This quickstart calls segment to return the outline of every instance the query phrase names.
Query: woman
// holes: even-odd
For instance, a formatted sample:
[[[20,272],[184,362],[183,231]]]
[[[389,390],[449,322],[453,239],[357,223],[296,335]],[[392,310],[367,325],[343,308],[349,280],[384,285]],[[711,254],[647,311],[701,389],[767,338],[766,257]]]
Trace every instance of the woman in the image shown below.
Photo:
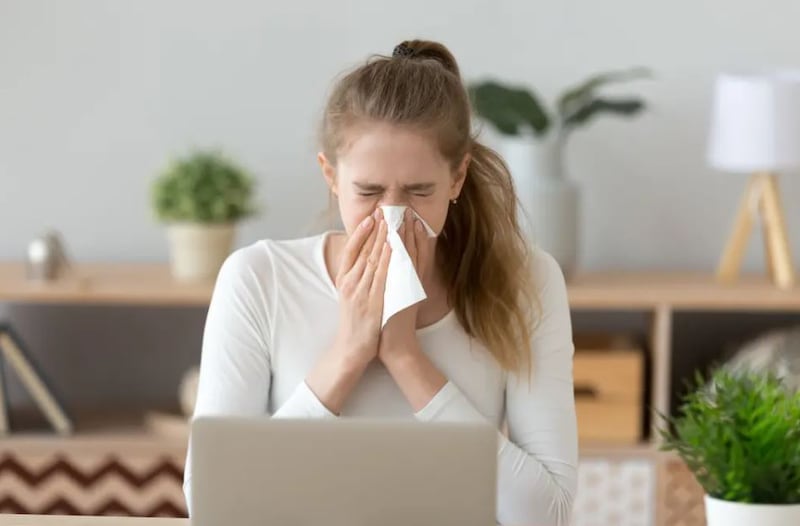
[[[415,418],[421,421],[488,421],[499,429],[506,422],[507,435],[498,432],[498,522],[512,524],[568,524],[576,484],[577,440],[573,392],[571,323],[563,274],[551,256],[526,244],[515,214],[516,198],[508,171],[501,159],[471,136],[471,107],[453,55],[439,43],[409,40],[396,47],[391,57],[374,57],[338,81],[327,104],[321,128],[322,150],[317,157],[324,177],[337,201],[345,231],[290,241],[263,240],[233,252],[219,272],[205,327],[195,415],[270,415],[274,418],[333,418],[351,416]],[[388,229],[379,209],[384,205],[408,206],[400,232],[428,298],[392,316],[381,330],[383,296],[391,250],[386,242]],[[187,460],[184,488],[188,503],[191,471]],[[419,216],[439,235],[429,238]]]

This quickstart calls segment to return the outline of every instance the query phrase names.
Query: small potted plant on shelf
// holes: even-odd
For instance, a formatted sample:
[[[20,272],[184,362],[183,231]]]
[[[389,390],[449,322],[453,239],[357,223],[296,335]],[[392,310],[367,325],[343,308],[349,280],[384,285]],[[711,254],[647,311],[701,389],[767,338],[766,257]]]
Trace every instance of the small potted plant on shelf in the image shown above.
[[[772,373],[716,369],[707,385],[698,374],[695,386],[683,399],[676,416],[661,418],[669,425],[661,431],[663,442],[662,449],[677,452],[704,490],[707,522],[708,526],[784,526],[800,524],[800,392],[789,389],[782,380]]]
[[[543,103],[534,90],[493,80],[485,80],[469,84],[468,89],[475,113],[492,127],[498,135],[496,147],[508,166],[516,187],[522,209],[536,228],[536,233],[529,232],[538,244],[550,252],[561,265],[566,275],[575,268],[577,257],[579,214],[579,194],[577,186],[565,176],[563,163],[564,151],[568,138],[575,129],[585,126],[597,116],[604,114],[633,117],[645,109],[645,101],[636,96],[610,96],[601,94],[600,90],[608,84],[624,82],[651,76],[649,70],[641,67],[627,70],[606,72],[594,75],[562,92],[552,109]]]
[[[182,281],[197,281],[214,279],[224,261],[232,250],[237,222],[256,213],[253,201],[255,183],[251,175],[245,170],[220,152],[213,150],[201,150],[173,160],[154,182],[152,188],[152,203],[157,218],[167,224],[167,236],[169,241],[171,270],[174,277]]]

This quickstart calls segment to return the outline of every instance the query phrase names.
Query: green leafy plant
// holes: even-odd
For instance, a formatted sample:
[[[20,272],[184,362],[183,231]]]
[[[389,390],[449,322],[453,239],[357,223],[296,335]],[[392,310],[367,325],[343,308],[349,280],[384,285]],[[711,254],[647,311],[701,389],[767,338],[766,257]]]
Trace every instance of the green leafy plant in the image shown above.
[[[562,139],[574,128],[587,124],[594,117],[603,113],[628,116],[636,115],[645,108],[645,102],[637,97],[610,97],[599,95],[598,90],[607,84],[649,77],[651,72],[644,68],[634,68],[629,70],[608,72],[595,75],[568,89],[561,94],[553,111],[548,110],[533,90],[522,87],[508,85],[492,80],[469,84],[468,89],[474,109],[479,116],[489,122],[502,134],[516,136],[532,131],[536,136],[544,136],[555,126]]]
[[[169,165],[154,182],[152,188],[152,200],[155,213],[160,220],[168,222],[224,223],[236,221],[258,212],[252,203],[255,183],[251,175],[238,165],[218,151],[208,150],[194,152],[186,156],[172,160]]]
[[[672,417],[660,416],[668,426],[661,430],[663,441],[662,449],[677,452],[709,496],[724,500],[748,503],[773,504],[789,504],[800,503],[800,392],[790,391],[778,377],[771,373],[718,369],[712,373],[708,385],[698,373],[694,386],[683,399],[676,416]]]

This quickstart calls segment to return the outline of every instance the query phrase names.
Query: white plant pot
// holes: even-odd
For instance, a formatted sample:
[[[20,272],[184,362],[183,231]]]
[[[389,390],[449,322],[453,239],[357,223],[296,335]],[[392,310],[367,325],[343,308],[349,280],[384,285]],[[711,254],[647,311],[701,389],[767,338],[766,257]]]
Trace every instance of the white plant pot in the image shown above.
[[[170,247],[170,255],[171,271],[174,278],[180,281],[195,281],[214,280],[222,264],[231,252],[235,235],[235,223],[217,224],[185,223],[174,223],[167,226],[167,235]]]
[[[800,525],[800,504],[781,505],[777,504],[751,504],[725,501],[705,495],[705,505],[707,526],[779,526]]]
[[[508,165],[515,184],[521,207],[521,220],[524,228],[531,241],[551,254],[556,259],[567,276],[574,272],[578,258],[580,209],[578,186],[563,175],[561,143],[555,138],[538,139],[532,136],[504,137],[498,139],[497,149]]]

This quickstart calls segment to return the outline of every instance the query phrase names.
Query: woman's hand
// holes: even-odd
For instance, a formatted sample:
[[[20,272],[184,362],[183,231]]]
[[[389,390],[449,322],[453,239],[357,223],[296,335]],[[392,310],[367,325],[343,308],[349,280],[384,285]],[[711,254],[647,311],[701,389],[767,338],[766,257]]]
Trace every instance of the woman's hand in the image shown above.
[[[351,235],[343,250],[335,283],[339,296],[339,327],[332,347],[324,354],[305,380],[308,386],[331,412],[338,414],[351,390],[355,386],[366,367],[377,356],[383,308],[383,297],[391,250],[387,242],[387,225],[378,209],[372,216],[368,216]]]
[[[335,282],[339,295],[340,313],[339,328],[334,346],[356,365],[366,366],[377,354],[382,318],[384,292],[391,250],[387,241],[387,225],[380,211],[376,210],[374,214],[366,218],[350,238],[344,248]]]
[[[417,315],[419,304],[415,304],[397,313],[388,320],[381,335],[379,350],[379,357],[383,362],[406,352],[415,350],[418,346],[416,334]],[[411,210],[406,209],[404,220],[398,231],[421,280],[424,272],[430,268],[429,259],[432,255],[431,243],[426,231],[420,220],[415,218]]]

